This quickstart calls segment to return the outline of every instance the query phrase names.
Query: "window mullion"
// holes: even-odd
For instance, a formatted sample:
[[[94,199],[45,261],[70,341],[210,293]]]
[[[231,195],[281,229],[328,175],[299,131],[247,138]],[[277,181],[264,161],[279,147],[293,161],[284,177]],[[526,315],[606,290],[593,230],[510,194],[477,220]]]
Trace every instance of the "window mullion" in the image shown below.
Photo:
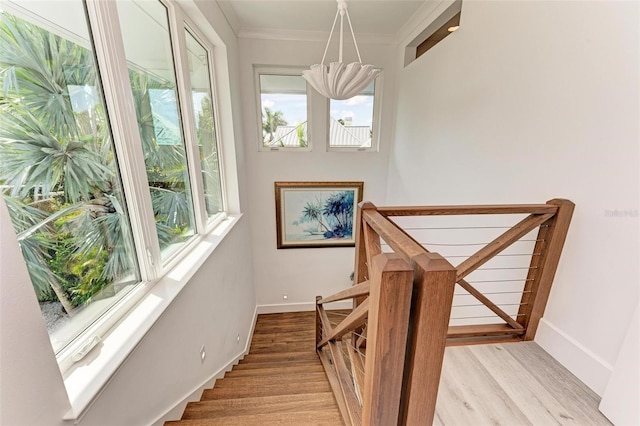
[[[185,18],[185,27],[205,49],[207,53],[207,58],[210,72],[209,75],[209,82],[211,90],[211,100],[213,107],[213,113],[216,147],[218,154],[219,162],[218,164],[221,181],[223,211],[227,211],[227,203],[225,171],[223,158],[225,158],[221,141],[222,139],[221,129],[219,125],[221,122],[219,116],[220,112],[215,68],[213,47],[205,36],[199,31],[195,25]]]
[[[176,72],[176,84],[178,92],[179,104],[181,112],[189,177],[196,221],[197,232],[202,233],[206,232],[207,216],[201,167],[197,133],[195,122],[188,57],[185,35],[184,17],[182,11],[171,2],[169,8],[170,12],[169,24],[171,33],[172,47]]]
[[[86,0],[87,8],[98,66],[100,72],[104,95],[113,135],[114,143],[133,234],[142,281],[151,281],[158,277],[161,263],[160,258],[160,248],[155,223],[141,140],[139,134],[126,57],[120,27],[116,2],[108,0]]]

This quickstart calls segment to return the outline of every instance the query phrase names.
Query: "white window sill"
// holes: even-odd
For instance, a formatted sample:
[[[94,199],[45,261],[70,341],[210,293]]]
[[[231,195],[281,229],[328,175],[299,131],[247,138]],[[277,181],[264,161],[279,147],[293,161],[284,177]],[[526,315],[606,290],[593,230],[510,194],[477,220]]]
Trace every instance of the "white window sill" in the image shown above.
[[[215,249],[243,215],[232,215],[223,220],[212,232],[201,237],[190,252],[163,277],[141,299],[136,305],[82,361],[65,375],[64,381],[71,407],[70,411],[64,416],[64,420],[80,420],[88,408],[121,365],[133,351],[141,340]]]

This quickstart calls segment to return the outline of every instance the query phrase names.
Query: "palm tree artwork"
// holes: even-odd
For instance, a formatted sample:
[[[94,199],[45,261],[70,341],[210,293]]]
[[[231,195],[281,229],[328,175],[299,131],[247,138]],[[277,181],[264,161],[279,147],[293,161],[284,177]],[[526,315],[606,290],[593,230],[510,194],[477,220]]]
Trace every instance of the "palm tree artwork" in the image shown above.
[[[312,199],[304,200],[298,219],[292,222],[293,227],[299,228],[305,224],[310,224],[310,226],[305,227],[301,233],[296,236],[292,233],[288,233],[290,239],[310,240],[317,239],[330,240],[351,239],[353,232],[353,226],[354,202],[355,194],[353,190],[345,190],[341,191],[316,191]],[[297,196],[305,197],[303,193],[298,193]],[[290,212],[291,216],[296,212]]]
[[[322,212],[325,217],[327,217],[332,226],[330,234],[325,234],[325,238],[338,238],[351,237],[353,232],[353,221],[354,191],[341,191],[331,194],[324,204]]]
[[[316,228],[309,228],[305,231],[312,235],[323,235],[327,232],[331,232],[331,231],[324,222],[323,215],[323,209],[321,200],[317,199],[314,201],[307,202],[302,212],[302,216],[299,221],[299,223],[303,223],[307,221],[311,222],[316,224]]]

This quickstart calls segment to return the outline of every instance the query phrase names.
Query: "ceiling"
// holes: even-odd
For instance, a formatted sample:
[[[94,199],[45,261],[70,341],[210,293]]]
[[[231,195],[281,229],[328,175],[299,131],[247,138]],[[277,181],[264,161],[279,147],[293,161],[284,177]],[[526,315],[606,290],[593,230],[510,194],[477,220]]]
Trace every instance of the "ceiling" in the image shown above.
[[[278,38],[297,35],[304,39],[314,38],[318,39],[327,38],[337,10],[336,0],[217,0],[230,25],[239,37],[259,37]],[[411,18],[425,8],[432,0],[348,0],[348,10],[357,40],[364,36],[371,36],[393,40],[397,39],[398,35]],[[344,30],[348,31],[348,25]]]

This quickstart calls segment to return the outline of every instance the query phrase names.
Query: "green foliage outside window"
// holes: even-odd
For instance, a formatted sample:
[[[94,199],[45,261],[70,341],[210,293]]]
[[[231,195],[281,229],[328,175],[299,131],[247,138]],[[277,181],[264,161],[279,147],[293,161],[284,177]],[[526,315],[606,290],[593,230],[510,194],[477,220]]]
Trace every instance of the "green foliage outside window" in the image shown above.
[[[37,296],[40,301],[59,300],[70,316],[85,303],[115,294],[117,285],[138,280],[130,228],[105,110],[98,93],[100,86],[92,52],[86,48],[6,13],[0,13],[0,188],[6,201]],[[170,137],[179,123],[171,122],[152,109],[149,92],[155,89],[159,97],[168,92],[161,79],[136,70],[130,70],[136,113],[141,133],[161,247],[183,240],[191,220],[189,193],[185,188],[185,161],[175,144],[158,144],[159,131]]]

